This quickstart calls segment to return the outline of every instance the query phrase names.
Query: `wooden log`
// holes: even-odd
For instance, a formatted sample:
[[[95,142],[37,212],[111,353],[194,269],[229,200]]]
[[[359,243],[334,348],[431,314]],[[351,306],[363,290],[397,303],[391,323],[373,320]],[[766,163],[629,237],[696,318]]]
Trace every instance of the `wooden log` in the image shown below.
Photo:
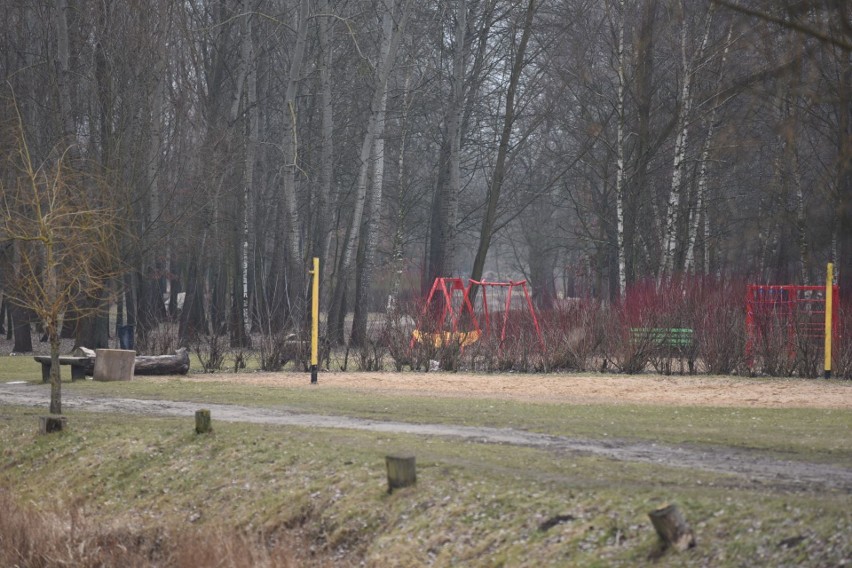
[[[136,356],[135,361],[135,369],[134,374],[139,375],[186,375],[190,368],[190,361],[187,350],[184,347],[176,351],[174,355],[154,356]]]
[[[39,416],[39,430],[41,434],[46,434],[64,431],[66,424],[66,420],[65,416],[52,415],[48,416]]]
[[[202,434],[212,432],[211,417],[210,409],[202,409],[195,412],[195,430],[197,434]]]
[[[414,455],[388,455],[386,458],[386,463],[388,482],[388,492],[392,493],[394,489],[402,488],[414,485],[416,482],[416,464]]]
[[[675,504],[666,504],[652,511],[648,514],[654,527],[662,542],[664,550],[670,547],[674,547],[677,551],[683,551],[696,545],[694,534],[679,509]]]

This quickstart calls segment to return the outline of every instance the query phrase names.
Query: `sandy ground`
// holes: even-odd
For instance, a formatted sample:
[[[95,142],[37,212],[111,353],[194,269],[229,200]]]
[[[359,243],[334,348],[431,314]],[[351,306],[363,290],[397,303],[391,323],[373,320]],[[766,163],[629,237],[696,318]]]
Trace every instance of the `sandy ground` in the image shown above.
[[[852,409],[852,381],[772,378],[758,378],[698,375],[694,376],[644,374],[640,375],[592,374],[476,374],[431,372],[320,372],[319,388],[326,386],[404,395],[499,398],[540,402],[587,404],[616,404],[623,403],[775,408],[790,407]],[[309,386],[309,376],[304,373],[228,373],[206,374],[191,372],[185,380],[202,382],[211,381],[286,387]],[[34,337],[35,354],[48,354],[48,347]],[[0,337],[0,354],[10,353],[12,344]],[[62,353],[70,352],[73,341],[65,340]],[[166,380],[158,377],[137,377],[137,380]]]
[[[561,374],[499,374],[360,372],[324,372],[319,375],[319,388],[326,386],[404,395],[500,398],[539,402],[589,404],[615,404],[624,403],[756,407],[798,407],[852,409],[852,381],[694,376],[665,376],[646,374],[633,376],[598,374],[571,375]],[[186,380],[202,382],[219,381],[270,386],[292,387],[309,386],[309,375],[304,373],[258,373],[224,374],[209,375],[190,374]]]

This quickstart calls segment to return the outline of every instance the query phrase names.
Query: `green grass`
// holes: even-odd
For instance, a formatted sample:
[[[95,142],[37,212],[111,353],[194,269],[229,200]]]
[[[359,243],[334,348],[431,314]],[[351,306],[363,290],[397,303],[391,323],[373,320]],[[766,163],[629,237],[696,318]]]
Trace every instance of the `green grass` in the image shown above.
[[[442,397],[391,395],[322,386],[318,387],[293,388],[246,385],[232,382],[196,383],[174,379],[163,382],[95,383],[90,381],[64,384],[64,388],[74,392],[132,397],[260,406],[281,406],[300,412],[351,416],[380,420],[516,428],[555,435],[600,438],[616,438],[674,443],[707,444],[743,447],[781,454],[785,457],[852,465],[852,411],[825,409],[779,409],[723,407],[670,407],[647,405],[579,405],[534,403],[482,398],[458,399]]]
[[[196,383],[175,378],[166,381],[98,382],[63,383],[64,391],[99,395],[261,406],[280,406],[300,412],[350,416],[381,420],[516,428],[555,435],[654,441],[673,443],[724,445],[759,450],[788,458],[852,465],[852,412],[844,410],[798,408],[782,409],[689,406],[673,407],[628,404],[620,405],[580,405],[535,403],[483,398],[458,399],[454,398],[383,394],[328,387],[293,388],[246,385],[231,381]],[[40,366],[27,356],[0,357],[0,382],[12,380],[41,381]]]
[[[134,530],[177,525],[223,525],[271,534],[296,527],[321,547],[379,566],[415,566],[433,563],[440,566],[631,566],[644,563],[657,544],[646,513],[664,501],[677,501],[697,533],[698,547],[683,554],[667,554],[658,565],[837,565],[852,554],[847,536],[852,531],[851,496],[841,492],[787,493],[731,476],[518,448],[411,436],[214,422],[213,435],[195,436],[191,419],[182,420],[68,413],[69,431],[53,436],[36,435],[37,410],[3,407],[0,411],[0,487],[11,489],[19,500],[47,509],[52,502],[110,526],[127,526]],[[405,450],[417,455],[418,485],[389,495],[385,491],[384,455]],[[540,524],[555,515],[569,515],[574,519],[541,532]],[[790,549],[779,545],[782,540],[802,536],[805,540]]]

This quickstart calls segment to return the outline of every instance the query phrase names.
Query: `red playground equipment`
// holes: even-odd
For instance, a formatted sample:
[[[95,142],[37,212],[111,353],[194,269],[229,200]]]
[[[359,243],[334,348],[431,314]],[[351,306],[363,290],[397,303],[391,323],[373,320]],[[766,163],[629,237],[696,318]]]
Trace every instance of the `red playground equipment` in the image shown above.
[[[492,323],[492,311],[489,307],[490,294],[496,290],[505,291],[506,295],[500,327],[500,345],[506,340],[510,317],[512,298],[516,289],[522,290],[527,308],[540,344],[544,345],[539,325],[528,290],[526,281],[493,282],[469,280],[466,287],[461,278],[437,277],[434,282],[426,301],[419,324],[413,333],[411,344],[413,346],[415,342],[432,341],[436,347],[457,341],[462,348],[479,340],[483,333],[490,336],[497,329]],[[424,319],[430,312],[437,313],[435,302],[442,303],[440,313],[432,327],[434,331],[423,330]],[[475,310],[470,295],[475,286],[481,293],[475,303],[480,310]],[[469,331],[459,331],[460,319],[469,322]]]
[[[797,338],[809,338],[816,342],[825,340],[826,286],[772,285],[749,285],[747,289],[746,308],[746,359],[751,364],[756,341],[772,330],[783,329],[786,334],[788,348],[791,354],[795,352]],[[832,335],[837,336],[839,301],[838,286],[834,284],[832,295]]]

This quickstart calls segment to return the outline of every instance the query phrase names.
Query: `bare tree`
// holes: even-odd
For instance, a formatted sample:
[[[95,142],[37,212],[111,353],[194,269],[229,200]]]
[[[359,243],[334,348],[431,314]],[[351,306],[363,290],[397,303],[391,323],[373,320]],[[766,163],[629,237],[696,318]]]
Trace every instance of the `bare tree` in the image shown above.
[[[19,114],[17,124],[6,129],[6,134],[12,137],[14,144],[6,147],[4,164],[14,172],[10,182],[2,185],[0,241],[11,242],[16,251],[15,257],[16,269],[7,291],[10,300],[20,307],[32,311],[43,325],[50,344],[51,366],[50,378],[51,386],[50,413],[61,414],[61,386],[59,369],[60,325],[61,317],[82,317],[101,307],[101,300],[111,281],[120,274],[117,253],[117,210],[109,201],[109,190],[69,161],[69,150],[66,146],[60,154],[38,165],[33,163]]]

